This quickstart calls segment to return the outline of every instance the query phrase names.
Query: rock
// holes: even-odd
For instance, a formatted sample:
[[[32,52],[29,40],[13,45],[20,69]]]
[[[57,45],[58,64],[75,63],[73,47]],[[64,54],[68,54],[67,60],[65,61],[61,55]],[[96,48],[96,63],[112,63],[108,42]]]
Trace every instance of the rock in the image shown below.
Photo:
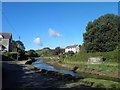
[[[88,60],[88,64],[101,64],[103,62],[103,58],[101,57],[90,57]]]
[[[76,66],[72,69],[73,72],[77,72],[75,71],[79,68]]]
[[[46,69],[42,69],[41,71],[42,73],[46,73],[48,71]]]
[[[37,61],[33,58],[32,58],[28,59],[28,61],[24,64],[29,64],[30,66],[33,62]]]
[[[24,64],[30,64],[28,65],[32,64],[32,61],[28,61]]]
[[[57,73],[54,71],[48,71],[48,74],[51,75],[55,75]]]

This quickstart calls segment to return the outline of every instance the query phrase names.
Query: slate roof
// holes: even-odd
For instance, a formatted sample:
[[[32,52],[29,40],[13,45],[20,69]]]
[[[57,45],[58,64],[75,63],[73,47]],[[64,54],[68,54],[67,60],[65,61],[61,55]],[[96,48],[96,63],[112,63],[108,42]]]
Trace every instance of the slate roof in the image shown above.
[[[74,48],[79,45],[72,45],[70,46],[65,47],[68,48]]]
[[[12,33],[8,33],[0,32],[0,35],[4,36],[3,37],[3,39],[10,39],[12,37]]]

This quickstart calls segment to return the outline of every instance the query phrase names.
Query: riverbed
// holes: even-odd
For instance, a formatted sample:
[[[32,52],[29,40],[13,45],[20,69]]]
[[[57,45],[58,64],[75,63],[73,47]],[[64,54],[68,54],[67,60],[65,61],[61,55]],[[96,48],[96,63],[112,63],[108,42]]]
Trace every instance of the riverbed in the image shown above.
[[[32,65],[33,65],[38,68],[41,69],[45,69],[49,71],[49,70],[54,71],[60,72],[65,74],[69,74],[73,76],[79,76],[85,78],[94,78],[99,79],[110,80],[119,82],[120,80],[119,79],[106,76],[102,76],[88,73],[76,72],[76,73],[70,70],[68,70],[59,66],[55,65],[52,64],[51,66],[48,62],[47,64],[47,60],[44,60],[41,59],[37,60],[37,61],[32,63]]]

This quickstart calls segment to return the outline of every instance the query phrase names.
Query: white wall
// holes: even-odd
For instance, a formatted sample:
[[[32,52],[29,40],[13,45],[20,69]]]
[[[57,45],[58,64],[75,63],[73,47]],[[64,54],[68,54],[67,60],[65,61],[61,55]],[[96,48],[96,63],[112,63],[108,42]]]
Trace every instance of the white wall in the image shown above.
[[[75,52],[73,53],[79,52],[79,46],[78,46],[74,48],[67,48],[66,47],[65,52],[71,51]]]
[[[0,51],[2,51],[2,44],[0,47]]]

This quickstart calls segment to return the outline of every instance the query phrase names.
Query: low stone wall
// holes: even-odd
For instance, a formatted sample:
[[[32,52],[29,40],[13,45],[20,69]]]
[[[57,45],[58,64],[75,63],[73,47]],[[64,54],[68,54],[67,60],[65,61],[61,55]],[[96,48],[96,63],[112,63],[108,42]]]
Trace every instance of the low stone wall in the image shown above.
[[[101,57],[90,57],[88,60],[88,64],[101,64],[103,62],[103,58]]]

